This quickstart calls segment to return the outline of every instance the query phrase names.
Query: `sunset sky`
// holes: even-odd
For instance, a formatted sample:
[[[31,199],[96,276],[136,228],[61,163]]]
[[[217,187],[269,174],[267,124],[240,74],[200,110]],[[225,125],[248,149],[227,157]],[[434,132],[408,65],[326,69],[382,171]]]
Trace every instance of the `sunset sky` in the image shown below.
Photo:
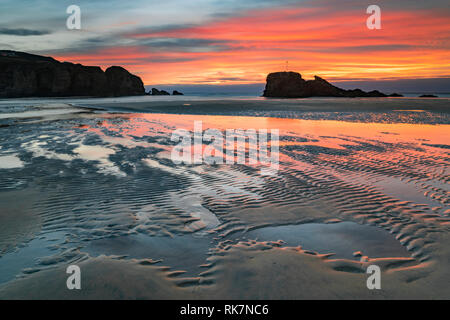
[[[398,0],[394,1],[328,0],[307,1],[235,0],[224,1],[210,0],[120,1],[116,0],[76,1],[33,1],[1,0],[0,5],[0,48],[52,56],[59,60],[100,66],[120,65],[143,78],[145,84],[240,84],[264,82],[267,73],[286,69],[287,60],[289,70],[299,71],[307,80],[316,74],[333,81],[346,80],[413,79],[422,78],[450,78],[450,7],[447,1],[420,1]],[[379,4],[382,14],[382,30],[369,30],[366,26],[366,10],[369,4]],[[67,30],[66,25],[66,9],[71,3],[81,6],[82,30]]]

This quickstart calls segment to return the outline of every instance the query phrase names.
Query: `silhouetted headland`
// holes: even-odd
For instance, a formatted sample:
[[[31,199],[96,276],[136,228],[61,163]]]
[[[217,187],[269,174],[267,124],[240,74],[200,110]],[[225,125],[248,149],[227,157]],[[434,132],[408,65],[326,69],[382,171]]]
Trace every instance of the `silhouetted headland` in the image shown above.
[[[110,97],[145,95],[145,89],[142,80],[137,76],[130,73],[124,68],[117,66],[108,67],[105,72],[99,66],[86,66],[65,62],[60,62],[52,58],[20,52],[5,50],[0,50],[0,97],[60,97],[79,96]]]
[[[360,89],[347,90],[336,87],[320,77],[316,76],[314,80],[304,80],[300,74],[296,72],[277,72],[275,73],[271,73],[267,76],[266,85],[263,96],[265,97],[284,98],[296,98],[319,97],[401,97],[402,95],[394,93],[390,95],[385,94],[376,90],[366,92]]]

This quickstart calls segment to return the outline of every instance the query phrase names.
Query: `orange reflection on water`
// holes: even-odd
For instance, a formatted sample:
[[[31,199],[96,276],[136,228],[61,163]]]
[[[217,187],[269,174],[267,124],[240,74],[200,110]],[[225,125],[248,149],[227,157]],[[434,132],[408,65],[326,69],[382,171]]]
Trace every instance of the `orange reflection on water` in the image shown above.
[[[366,139],[379,139],[385,142],[395,143],[425,142],[432,144],[447,144],[450,140],[450,125],[444,124],[437,125],[421,124],[399,123],[394,124],[349,122],[330,120],[309,120],[280,118],[204,115],[151,114],[131,114],[125,116],[130,120],[121,125],[122,133],[140,137],[144,136],[157,128],[166,131],[178,129],[184,129],[192,131],[194,127],[194,121],[202,121],[203,130],[211,128],[220,130],[233,129],[268,129],[280,129],[280,135],[289,135],[293,134],[306,137],[356,137]],[[115,125],[104,124],[111,129]]]
[[[121,145],[127,147],[153,147],[164,151],[158,152],[158,157],[170,158],[172,147],[168,140],[173,132],[177,129],[183,129],[194,132],[194,121],[202,121],[202,131],[209,129],[218,129],[224,133],[228,129],[257,130],[264,130],[278,129],[280,137],[279,147],[294,147],[294,154],[307,156],[309,151],[303,148],[321,147],[339,150],[348,150],[355,146],[359,152],[352,152],[346,156],[330,153],[315,155],[320,159],[332,163],[336,162],[351,165],[365,163],[375,168],[384,166],[388,164],[392,167],[405,162],[422,162],[431,157],[435,164],[441,166],[447,166],[448,151],[439,145],[446,145],[450,139],[450,125],[438,125],[399,123],[394,124],[349,122],[329,120],[308,120],[279,118],[203,115],[153,114],[137,114],[105,115],[105,120],[86,129],[100,136],[107,143],[111,145]],[[289,153],[279,152],[280,163],[292,163]],[[372,147],[381,147],[384,152],[373,152]],[[245,151],[248,152],[248,144]]]

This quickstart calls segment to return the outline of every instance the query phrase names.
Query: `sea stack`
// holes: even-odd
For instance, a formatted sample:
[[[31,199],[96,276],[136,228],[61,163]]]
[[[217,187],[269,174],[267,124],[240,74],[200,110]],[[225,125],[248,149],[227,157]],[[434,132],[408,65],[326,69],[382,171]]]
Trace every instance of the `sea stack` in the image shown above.
[[[159,90],[155,88],[152,88],[151,91],[151,95],[157,96],[158,95],[169,95],[171,94],[166,91],[164,90]]]
[[[263,96],[265,97],[284,98],[297,98],[320,97],[387,97],[387,95],[376,90],[368,92],[366,92],[360,89],[348,90],[339,88],[331,84],[327,81],[317,76],[315,76],[314,80],[304,80],[300,74],[296,72],[277,72],[275,73],[271,73],[267,76],[266,85]]]
[[[20,52],[5,50],[0,50],[0,92],[0,97],[6,98],[17,97],[64,97],[75,96],[110,97],[144,95],[145,91],[142,80],[121,67],[115,66],[108,68],[105,72],[98,66],[86,66],[65,62],[60,62],[52,58]]]

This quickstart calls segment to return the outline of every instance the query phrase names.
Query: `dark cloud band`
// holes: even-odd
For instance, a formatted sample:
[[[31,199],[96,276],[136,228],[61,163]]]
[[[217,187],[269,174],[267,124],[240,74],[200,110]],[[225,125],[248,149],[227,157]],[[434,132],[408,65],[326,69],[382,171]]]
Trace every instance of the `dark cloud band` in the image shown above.
[[[33,36],[46,35],[51,33],[50,31],[44,30],[36,30],[17,28],[19,29],[5,28],[0,28],[0,34],[6,35],[25,36]]]

